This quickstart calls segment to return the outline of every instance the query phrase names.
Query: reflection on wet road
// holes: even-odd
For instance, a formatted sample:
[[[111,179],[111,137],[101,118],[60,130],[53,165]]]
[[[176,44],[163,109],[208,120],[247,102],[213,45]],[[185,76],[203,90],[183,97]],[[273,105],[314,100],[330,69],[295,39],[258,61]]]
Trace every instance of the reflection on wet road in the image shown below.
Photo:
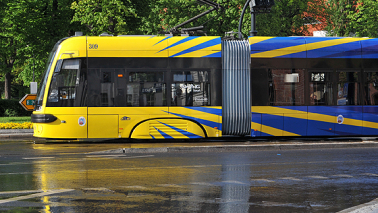
[[[0,211],[41,212],[335,212],[370,201],[378,197],[378,148],[275,151],[259,151],[212,153],[158,153],[136,154],[86,154],[89,152],[120,147],[120,144],[100,145],[59,145],[29,144],[0,144]]]

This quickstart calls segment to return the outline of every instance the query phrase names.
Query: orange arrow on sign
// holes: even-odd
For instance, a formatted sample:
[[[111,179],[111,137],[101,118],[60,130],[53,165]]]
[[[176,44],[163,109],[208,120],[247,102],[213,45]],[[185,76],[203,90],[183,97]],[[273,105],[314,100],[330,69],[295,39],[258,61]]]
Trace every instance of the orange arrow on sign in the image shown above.
[[[36,94],[28,94],[24,96],[19,102],[24,109],[28,111],[33,111],[34,109],[34,101],[36,98]]]

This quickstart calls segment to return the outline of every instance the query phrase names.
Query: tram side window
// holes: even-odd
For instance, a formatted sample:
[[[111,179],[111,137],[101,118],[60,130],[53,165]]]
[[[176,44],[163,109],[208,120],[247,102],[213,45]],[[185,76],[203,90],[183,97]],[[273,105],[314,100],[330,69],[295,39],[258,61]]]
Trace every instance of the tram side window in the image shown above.
[[[171,84],[172,92],[172,99],[171,106],[206,106],[210,105],[210,93],[209,72],[207,71],[174,71],[173,74],[173,83]]]
[[[101,85],[100,98],[101,106],[114,106],[114,82],[113,78],[115,77],[112,77],[114,73],[113,69],[102,69],[101,72]]]
[[[378,105],[378,72],[366,72],[365,75],[364,95],[365,95],[364,105]]]
[[[334,105],[332,79],[332,72],[311,72],[310,75],[310,90],[309,88],[310,96],[310,105]]]
[[[54,71],[51,83],[47,102],[47,106],[72,107],[77,107],[85,105],[85,98],[86,78],[85,71],[80,69],[81,65],[81,59],[70,59],[68,60],[59,60]]]
[[[268,69],[269,87],[269,93],[270,105],[275,106],[292,106],[296,105],[297,106],[304,105],[305,102],[304,97],[304,77],[305,69]]]
[[[101,68],[95,68],[93,69],[89,69],[88,76],[89,81],[88,98],[88,106],[93,107],[122,107],[126,106],[126,100],[125,96],[126,86],[126,79],[124,76],[125,69]]]
[[[167,106],[166,93],[166,85],[164,76],[164,72],[129,72],[129,82],[127,86],[127,106]]]
[[[337,105],[360,105],[359,84],[359,72],[353,72],[337,71],[338,82],[337,83]]]

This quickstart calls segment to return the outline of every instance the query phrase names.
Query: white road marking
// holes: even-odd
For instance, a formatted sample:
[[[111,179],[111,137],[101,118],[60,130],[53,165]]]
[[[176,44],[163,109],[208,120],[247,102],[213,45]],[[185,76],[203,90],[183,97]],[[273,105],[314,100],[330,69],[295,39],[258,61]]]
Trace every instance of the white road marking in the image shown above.
[[[79,159],[75,160],[58,160],[48,162],[50,163],[59,163],[76,162],[80,162],[88,160],[94,160],[94,161],[98,160],[102,160],[103,159],[98,159],[95,157],[88,157],[87,155],[88,158]],[[0,164],[0,166],[9,166],[20,165],[24,165],[40,163],[46,163],[44,162],[40,162],[32,161],[34,162],[29,161],[31,162],[12,162],[8,164]],[[146,155],[142,156],[137,156],[123,157],[119,156],[119,158],[125,158],[130,159],[135,158],[154,157],[154,155]],[[54,157],[42,157],[37,158],[24,158],[22,159],[33,160],[41,160],[51,158],[56,158]],[[98,157],[102,156],[100,155],[96,156]],[[126,155],[121,155],[124,156]],[[19,174],[21,173],[16,173]]]
[[[288,180],[301,181],[302,181],[304,180],[292,177],[283,177],[278,179]]]
[[[317,179],[330,179],[328,177],[320,176],[308,176],[306,177]]]
[[[23,194],[36,193],[43,192],[43,190],[24,190],[22,191],[8,191],[0,192],[0,195],[15,194]]]
[[[18,175],[23,174],[21,175],[29,174],[33,174],[36,172],[19,172],[17,173],[0,173],[0,175]]]
[[[246,185],[248,184],[243,182],[230,180],[228,181],[221,181],[224,183],[237,184],[242,185]]]
[[[137,189],[147,189],[147,187],[141,186],[120,186],[123,188]]]
[[[85,156],[88,158],[104,157],[124,157],[127,155],[123,154],[119,154],[121,155],[91,155]]]
[[[131,156],[127,156],[124,154],[122,155],[88,155],[87,158],[142,158],[153,157],[156,155],[147,155]]]
[[[378,174],[368,173],[362,173],[362,175],[373,176],[374,177],[378,177]]]
[[[335,175],[331,175],[334,177],[340,177],[349,178],[353,178],[353,176],[345,174],[339,174]]]
[[[21,159],[28,160],[40,160],[43,159],[41,160],[46,159],[53,159],[56,157],[25,157]]]
[[[46,196],[54,194],[62,193],[67,192],[74,191],[74,189],[63,189],[59,190],[49,190],[45,192],[38,193],[24,196],[15,197],[7,199],[0,200],[0,204],[2,204],[16,201],[28,199],[32,199],[33,198]]]
[[[143,156],[136,156],[126,157],[122,157],[123,159],[128,158],[126,159],[139,158],[152,157],[154,157],[154,155],[145,155]]]
[[[150,155],[134,156],[127,156],[123,154],[124,155],[90,155],[85,157],[90,158],[119,158],[126,159],[139,158],[150,157],[154,157],[154,155]]]
[[[182,188],[182,186],[174,184],[159,184],[156,186],[163,187],[171,187]]]
[[[30,163],[32,162],[21,162],[23,163],[19,162],[11,162],[8,164],[0,164],[0,166],[8,166],[17,165],[21,165],[34,164],[35,162]]]
[[[197,185],[210,186],[214,186],[214,185],[209,183],[203,182],[191,182],[193,183],[188,183],[192,185]]]
[[[82,188],[83,191],[88,192],[97,192],[95,193],[102,192],[107,192],[114,193],[116,192],[107,188],[99,187],[101,188]]]
[[[252,181],[258,181],[271,182],[275,182],[275,181],[267,179],[252,179]]]

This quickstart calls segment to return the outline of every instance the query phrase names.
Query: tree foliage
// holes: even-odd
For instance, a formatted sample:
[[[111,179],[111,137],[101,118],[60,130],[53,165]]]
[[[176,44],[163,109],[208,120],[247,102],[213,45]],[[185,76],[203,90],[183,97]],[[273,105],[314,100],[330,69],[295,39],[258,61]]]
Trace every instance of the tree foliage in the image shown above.
[[[304,18],[304,12],[310,12],[316,14],[323,10],[321,4],[312,4],[319,7],[309,7],[309,2],[316,2],[319,0],[276,0],[271,13],[261,14],[256,14],[256,27],[259,35],[276,36],[283,36],[304,35],[307,33],[306,20]],[[160,30],[167,30],[211,8],[211,6],[200,4],[195,0],[158,0],[151,4],[151,12],[148,16],[144,18],[145,29],[147,34],[155,34]],[[238,29],[239,19],[244,5],[246,1],[242,0],[219,0],[215,1],[226,9],[223,12],[215,11],[197,20],[196,22],[185,25],[185,28],[189,27],[200,26],[206,22],[206,30],[208,35],[214,35],[223,36],[225,32],[233,31],[237,33]],[[248,7],[243,20],[242,31],[244,35],[249,35],[250,27],[250,22],[251,16]]]
[[[17,1],[7,0],[3,0],[1,10],[3,24],[0,28],[0,35],[5,38],[1,40],[1,61],[3,62],[1,68],[1,73],[5,75],[5,94],[6,98],[10,98],[10,81],[12,77],[19,78],[23,80],[26,85],[32,80],[33,70],[35,70],[36,79],[39,79],[44,70],[44,64],[49,52],[56,41],[63,37],[69,36],[72,32],[70,30],[70,23],[73,13],[69,6],[73,0],[21,0]],[[15,72],[21,68],[22,72]]]
[[[99,35],[104,32],[116,35],[127,34],[134,34],[140,32],[139,28],[143,14],[143,12],[148,12],[144,9],[148,6],[148,0],[79,0],[72,3],[71,7],[75,12],[72,21],[75,22],[79,22],[86,27],[85,32],[90,35]]]
[[[296,36],[305,35],[307,32],[306,21],[303,13],[308,11],[308,4],[309,0],[295,0],[297,1],[289,0],[276,0],[271,12],[267,14],[257,14],[257,21],[258,35],[275,36]]]
[[[351,28],[350,29],[356,36],[361,37],[377,37],[378,27],[378,2],[374,0],[358,0],[356,3],[356,12],[352,13],[349,13],[348,17],[351,23],[347,26]]]
[[[186,21],[195,16],[213,8],[210,6],[205,4],[201,4],[194,0],[159,0],[151,2],[150,7],[151,13],[147,14],[147,16],[143,18],[143,29],[146,34],[155,34],[162,30],[166,31],[173,28],[173,27]],[[200,26],[204,26],[207,35],[224,35],[224,32],[233,30],[237,31],[237,26],[239,14],[241,12],[239,9],[241,4],[240,1],[234,0],[219,0],[215,1],[226,9],[222,12],[218,11],[214,11],[200,18],[195,21],[183,26],[185,28]]]
[[[351,26],[351,15],[352,15],[357,12],[356,9],[357,5],[357,1],[355,0],[329,0],[327,7],[329,14],[332,14],[328,20],[328,23],[326,29],[328,32],[330,36],[353,36],[354,33]]]

